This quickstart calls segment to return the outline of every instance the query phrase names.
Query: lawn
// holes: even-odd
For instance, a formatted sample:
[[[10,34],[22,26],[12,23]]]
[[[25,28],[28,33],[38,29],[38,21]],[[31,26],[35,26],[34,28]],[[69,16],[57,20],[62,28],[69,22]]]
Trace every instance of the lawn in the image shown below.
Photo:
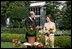
[[[11,42],[1,42],[1,48],[15,48]]]

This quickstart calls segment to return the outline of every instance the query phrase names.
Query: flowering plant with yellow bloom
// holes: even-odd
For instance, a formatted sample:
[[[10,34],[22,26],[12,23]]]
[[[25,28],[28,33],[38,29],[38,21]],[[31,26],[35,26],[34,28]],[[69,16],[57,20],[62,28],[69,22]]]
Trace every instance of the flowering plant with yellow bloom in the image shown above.
[[[53,33],[54,28],[53,30],[53,28],[50,28],[48,32],[44,34],[47,36],[49,36],[49,34]]]

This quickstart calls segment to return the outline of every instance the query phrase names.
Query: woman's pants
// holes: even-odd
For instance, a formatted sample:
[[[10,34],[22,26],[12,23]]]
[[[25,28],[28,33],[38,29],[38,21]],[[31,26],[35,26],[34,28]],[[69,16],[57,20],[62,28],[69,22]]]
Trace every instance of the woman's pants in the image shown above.
[[[54,48],[54,34],[50,34],[49,36],[45,36],[45,44],[51,47],[52,48]]]

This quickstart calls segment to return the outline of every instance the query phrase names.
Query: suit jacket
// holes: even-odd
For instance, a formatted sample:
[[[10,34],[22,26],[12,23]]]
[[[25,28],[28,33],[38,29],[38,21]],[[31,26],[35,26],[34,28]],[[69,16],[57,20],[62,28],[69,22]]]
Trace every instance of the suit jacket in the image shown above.
[[[25,20],[26,29],[27,28],[30,26],[32,26],[34,28],[36,25],[36,20],[34,19],[31,20],[29,17]],[[32,20],[33,20],[33,21],[32,22]]]
[[[36,20],[34,18],[33,21],[28,17],[25,21],[25,27],[28,28],[30,27],[28,26],[32,26],[33,29],[36,25]],[[26,32],[26,37],[25,37],[28,43],[28,39],[27,36],[32,36],[27,33],[29,32]],[[34,36],[36,36],[35,34]]]

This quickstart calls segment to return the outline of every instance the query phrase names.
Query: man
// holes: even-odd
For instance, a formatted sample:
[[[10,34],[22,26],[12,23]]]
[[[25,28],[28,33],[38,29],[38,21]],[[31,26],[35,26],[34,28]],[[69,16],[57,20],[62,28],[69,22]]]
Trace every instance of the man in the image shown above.
[[[28,15],[28,18],[25,20],[26,28],[30,28],[30,30],[33,30],[36,25],[35,14],[33,11],[30,11]],[[27,35],[28,36],[29,36],[26,31],[26,38],[28,43]]]

